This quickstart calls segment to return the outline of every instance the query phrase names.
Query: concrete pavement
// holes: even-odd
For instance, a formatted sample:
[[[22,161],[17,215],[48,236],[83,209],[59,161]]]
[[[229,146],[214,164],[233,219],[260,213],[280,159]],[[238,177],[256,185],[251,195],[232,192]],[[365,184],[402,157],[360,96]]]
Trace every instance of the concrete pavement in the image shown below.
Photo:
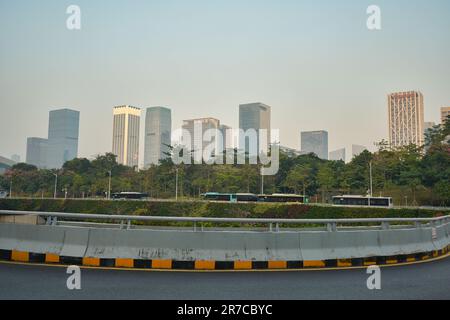
[[[66,286],[67,275],[65,268],[30,265],[23,265],[0,263],[0,299],[173,299],[177,300],[208,299],[240,300],[255,299],[271,300],[275,299],[450,299],[450,257],[439,261],[399,267],[382,268],[382,291],[371,291],[367,289],[366,283],[368,276],[365,269],[325,271],[281,272],[244,272],[222,273],[162,272],[149,272],[109,270],[82,269],[81,274],[82,291],[69,291]]]

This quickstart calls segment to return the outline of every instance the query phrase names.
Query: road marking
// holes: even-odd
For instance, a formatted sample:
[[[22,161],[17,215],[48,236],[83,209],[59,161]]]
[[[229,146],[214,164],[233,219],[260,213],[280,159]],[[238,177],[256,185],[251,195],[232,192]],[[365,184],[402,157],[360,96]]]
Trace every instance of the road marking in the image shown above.
[[[98,267],[80,266],[81,269],[116,271],[124,271],[147,272],[167,272],[190,273],[228,273],[245,272],[243,273],[252,272],[315,272],[356,270],[366,269],[368,268],[363,266],[351,267],[343,267],[321,268],[286,269],[258,270],[244,270],[246,269],[238,270],[185,270],[163,269],[135,269],[125,268],[103,267]],[[380,268],[389,268],[407,266],[430,263],[445,259],[450,257],[450,253],[445,255],[427,260],[400,263],[393,265],[379,265]],[[63,268],[67,268],[67,265],[53,264],[31,263],[8,261],[0,261],[0,264],[9,265],[37,266],[50,268],[54,267]]]

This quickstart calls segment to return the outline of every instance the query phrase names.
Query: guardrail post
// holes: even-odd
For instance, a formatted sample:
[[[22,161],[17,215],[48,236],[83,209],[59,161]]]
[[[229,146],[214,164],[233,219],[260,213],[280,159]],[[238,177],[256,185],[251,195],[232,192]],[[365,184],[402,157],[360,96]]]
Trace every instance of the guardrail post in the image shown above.
[[[124,229],[124,222],[122,219],[120,222],[120,228],[121,230]]]
[[[269,223],[269,231],[272,232],[273,232],[273,224],[271,223]]]
[[[418,221],[417,220],[414,224],[416,229],[420,229],[422,226],[422,224]]]
[[[390,228],[390,223],[388,222],[382,222],[381,226],[382,230],[389,230]]]
[[[46,221],[46,225],[56,226],[57,224],[57,217],[48,216]]]
[[[276,232],[279,232],[280,230],[279,223],[276,223]]]
[[[197,222],[194,222],[194,232],[197,232]]]
[[[128,220],[127,223],[127,230],[130,230],[131,228],[131,220]]]
[[[328,223],[327,226],[327,231],[329,232],[333,232],[337,231],[337,226],[336,222],[332,222],[334,223]]]

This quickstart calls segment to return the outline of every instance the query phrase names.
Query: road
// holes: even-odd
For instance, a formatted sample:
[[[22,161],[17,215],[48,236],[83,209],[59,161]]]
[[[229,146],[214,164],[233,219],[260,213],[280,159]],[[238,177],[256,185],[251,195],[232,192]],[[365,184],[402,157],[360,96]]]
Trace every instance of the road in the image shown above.
[[[20,265],[0,263],[0,299],[139,299],[212,300],[242,300],[255,299],[260,300],[295,299],[450,299],[450,258],[428,263],[382,269],[382,290],[368,291],[366,284],[368,276],[365,269],[325,271],[279,272],[200,273],[178,272],[148,272],[92,269],[82,269],[81,274],[82,289],[78,291],[69,291],[66,286],[67,275],[65,268],[29,265]]]

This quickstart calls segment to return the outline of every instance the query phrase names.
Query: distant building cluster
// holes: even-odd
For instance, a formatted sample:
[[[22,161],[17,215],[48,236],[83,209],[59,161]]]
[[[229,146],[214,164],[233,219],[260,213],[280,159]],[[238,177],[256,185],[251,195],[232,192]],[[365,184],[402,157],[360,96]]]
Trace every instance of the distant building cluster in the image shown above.
[[[49,115],[48,138],[40,138],[32,137],[27,139],[27,148],[26,163],[33,165],[39,168],[56,169],[61,168],[65,162],[72,160],[78,156],[79,124],[80,112],[68,109],[61,109],[59,110],[50,111]]]
[[[192,154],[196,155],[196,147],[201,151],[212,144],[217,152],[235,148],[249,153],[252,148],[258,151],[268,152],[273,142],[271,134],[271,107],[262,103],[250,103],[239,105],[239,133],[237,137],[231,127],[221,123],[219,119],[208,117],[196,119],[184,120],[181,127],[183,133],[179,144],[191,147]],[[60,169],[64,163],[77,157],[78,151],[80,112],[65,108],[49,112],[48,138],[32,137],[27,139],[26,163],[48,169]],[[388,111],[389,142],[391,147],[399,147],[411,144],[423,145],[426,133],[437,124],[424,121],[424,95],[418,91],[389,93],[387,101]],[[124,105],[113,108],[113,124],[112,153],[117,156],[118,163],[131,167],[139,167],[141,108]],[[163,160],[170,156],[172,145],[172,113],[170,108],[161,106],[147,108],[145,116],[144,149],[144,168],[159,164]],[[349,161],[346,148],[329,151],[329,133],[324,130],[300,132],[301,151],[281,145],[281,150],[290,157],[306,154],[315,154],[319,159],[338,161]],[[0,173],[21,160],[19,155],[12,155],[10,159],[0,158]],[[364,146],[353,144],[351,150],[352,159],[368,149]],[[450,107],[441,107],[442,124],[450,115]],[[219,132],[218,136],[203,138],[212,130]],[[251,129],[259,133],[254,137],[247,133]]]

